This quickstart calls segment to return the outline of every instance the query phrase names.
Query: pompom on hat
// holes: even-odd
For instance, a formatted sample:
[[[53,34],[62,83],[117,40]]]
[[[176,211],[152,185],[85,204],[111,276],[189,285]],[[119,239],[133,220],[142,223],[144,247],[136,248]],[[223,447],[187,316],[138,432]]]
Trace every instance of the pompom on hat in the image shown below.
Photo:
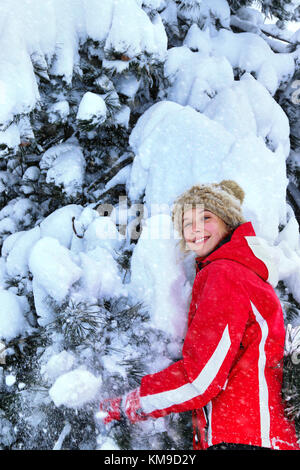
[[[172,211],[172,220],[175,228],[182,238],[181,248],[185,251],[185,243],[183,237],[183,228],[182,219],[184,210],[194,208],[198,205],[220,217],[230,229],[234,229],[241,224],[246,222],[242,213],[242,204],[244,200],[245,194],[242,188],[234,180],[223,180],[219,183],[203,184],[193,186],[182,194],[175,200]]]

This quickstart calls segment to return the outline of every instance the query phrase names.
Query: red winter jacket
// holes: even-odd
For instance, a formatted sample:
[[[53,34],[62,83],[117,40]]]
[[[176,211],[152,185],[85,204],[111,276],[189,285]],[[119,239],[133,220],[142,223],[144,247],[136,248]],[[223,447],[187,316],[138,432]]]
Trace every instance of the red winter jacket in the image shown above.
[[[142,410],[156,418],[172,413],[193,410],[194,449],[205,449],[209,446],[222,442],[247,444],[277,449],[299,449],[293,423],[284,418],[284,409],[281,397],[282,367],[285,333],[281,305],[270,283],[274,271],[261,240],[256,236],[251,223],[247,222],[236,229],[229,241],[203,259],[195,258],[203,267],[197,272],[193,286],[189,315],[188,328],[182,351],[182,359],[159,372],[143,377],[139,391]]]

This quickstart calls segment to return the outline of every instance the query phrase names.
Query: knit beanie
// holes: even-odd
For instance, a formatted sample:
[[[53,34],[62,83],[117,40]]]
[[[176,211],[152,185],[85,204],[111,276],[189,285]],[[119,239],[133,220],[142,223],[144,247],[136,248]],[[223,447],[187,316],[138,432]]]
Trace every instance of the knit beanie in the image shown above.
[[[182,194],[175,200],[172,211],[172,220],[175,228],[181,237],[181,249],[185,252],[185,242],[183,238],[183,225],[182,223],[183,211],[196,207],[198,205],[202,205],[204,210],[208,210],[222,219],[230,229],[234,229],[242,223],[246,222],[243,216],[241,206],[245,196],[243,189],[234,181],[230,180],[224,180],[219,183],[203,184],[193,186]]]

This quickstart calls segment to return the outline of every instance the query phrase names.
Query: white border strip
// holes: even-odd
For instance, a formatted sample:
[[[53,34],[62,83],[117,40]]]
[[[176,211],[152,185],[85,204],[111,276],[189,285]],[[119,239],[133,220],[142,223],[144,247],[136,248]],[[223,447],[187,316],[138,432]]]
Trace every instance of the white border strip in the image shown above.
[[[207,438],[208,446],[211,446],[212,444],[212,401],[210,401],[206,406],[207,411],[208,415],[208,434]]]
[[[269,402],[269,397],[268,388],[265,375],[266,358],[265,349],[265,345],[268,334],[268,326],[266,321],[259,312],[253,303],[250,301],[254,315],[261,329],[262,337],[259,346],[258,375],[259,373],[259,396],[260,416],[261,436],[262,446],[267,447],[271,447],[270,438],[270,425]]]
[[[192,383],[187,383],[178,388],[151,395],[140,397],[141,405],[144,411],[149,413],[155,410],[159,410],[167,408],[174,405],[179,404],[192,399],[204,393],[213,381],[221,367],[226,356],[230,348],[231,344],[229,333],[228,324],[224,330],[221,338],[214,352],[197,377]]]
[[[267,280],[273,287],[277,286],[279,278],[278,277],[278,271],[277,264],[278,260],[276,259],[274,247],[270,246],[266,241],[259,237],[255,236],[244,236],[245,240],[246,240],[249,247],[253,253],[255,257],[261,260],[265,265],[268,271],[268,276]]]

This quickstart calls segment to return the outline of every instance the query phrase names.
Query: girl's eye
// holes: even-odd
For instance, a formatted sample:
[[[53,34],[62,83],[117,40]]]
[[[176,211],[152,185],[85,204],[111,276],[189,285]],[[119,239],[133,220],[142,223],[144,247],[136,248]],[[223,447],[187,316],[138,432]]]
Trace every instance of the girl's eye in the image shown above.
[[[186,223],[184,226],[184,228],[186,228],[192,224],[190,223]]]

